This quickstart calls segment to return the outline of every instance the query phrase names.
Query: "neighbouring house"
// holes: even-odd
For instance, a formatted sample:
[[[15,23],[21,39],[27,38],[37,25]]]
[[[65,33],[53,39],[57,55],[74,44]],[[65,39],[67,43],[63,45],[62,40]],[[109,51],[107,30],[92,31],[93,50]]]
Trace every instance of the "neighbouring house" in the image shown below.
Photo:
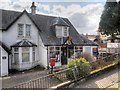
[[[87,34],[86,35],[86,36],[89,40],[94,41],[95,40],[97,35],[93,35],[89,34],[91,35]]]
[[[120,35],[116,35],[115,37],[110,36],[112,35],[107,35],[102,32],[99,30],[97,32],[97,37],[98,35],[102,43],[111,43],[111,40],[114,39],[114,43],[120,43]],[[112,43],[113,43],[113,42],[112,41]]]
[[[36,7],[33,2],[31,8],[31,13],[29,13],[25,10],[22,12],[13,11],[7,10],[0,10],[2,18],[2,23],[0,29],[0,33],[2,33],[2,39],[1,43],[5,43],[0,46],[0,56],[2,50],[1,62],[2,60],[1,64],[5,63],[4,68],[1,66],[2,69],[11,69],[22,70],[26,70],[32,68],[37,65],[40,65],[46,68],[50,67],[50,58],[56,58],[55,67],[67,64],[68,60],[72,58],[78,57],[81,53],[88,53],[92,56],[96,53],[95,49],[98,45],[95,43],[87,39],[84,35],[80,35],[76,30],[69,20],[66,18],[50,16],[37,14],[35,13]]]
[[[107,43],[107,53],[111,53],[118,54],[119,53],[120,55],[120,43]]]
[[[112,54],[119,53],[120,51],[120,35],[116,35],[114,43],[112,42],[111,41],[112,37],[110,35],[108,36],[104,34],[101,34],[104,32],[100,32],[99,29],[97,32],[97,36],[95,40],[93,41],[95,42],[99,45],[98,50],[100,54],[108,53]]]

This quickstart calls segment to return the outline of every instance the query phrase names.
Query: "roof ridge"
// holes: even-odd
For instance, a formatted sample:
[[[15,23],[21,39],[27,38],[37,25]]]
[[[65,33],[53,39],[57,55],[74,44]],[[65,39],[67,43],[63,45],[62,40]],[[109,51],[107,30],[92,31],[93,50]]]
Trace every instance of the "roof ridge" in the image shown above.
[[[0,9],[0,10],[5,11],[14,12],[23,13],[20,11],[10,10],[4,9]],[[24,11],[24,10],[23,9],[23,11]]]

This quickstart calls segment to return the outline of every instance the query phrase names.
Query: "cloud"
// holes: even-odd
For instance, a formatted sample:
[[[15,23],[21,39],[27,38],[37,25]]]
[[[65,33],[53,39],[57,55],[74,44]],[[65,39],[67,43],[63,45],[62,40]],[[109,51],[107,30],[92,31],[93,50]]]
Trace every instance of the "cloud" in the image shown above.
[[[104,7],[103,3],[91,3],[83,6],[80,2],[76,3],[72,4],[74,3],[68,4],[70,3],[63,3],[65,4],[58,3],[54,4],[56,3],[50,4],[52,3],[45,3],[47,4],[38,2],[36,3],[37,9],[37,13],[40,14],[45,14],[55,16],[67,17],[71,22],[72,23],[79,33],[83,33],[96,34],[96,30],[97,31],[100,19],[100,17],[102,13]],[[30,11],[30,5],[31,7],[32,0],[25,0],[27,1],[23,0],[0,0],[0,3],[2,3],[2,7],[0,4],[0,8],[5,9],[20,11],[23,11],[25,8],[29,13]]]
[[[81,27],[82,28],[87,26],[88,24],[87,20],[88,22],[88,18],[85,14],[81,13],[83,14],[76,12],[78,13],[75,13],[71,16],[69,18],[75,26],[76,28],[80,28]]]
[[[101,15],[104,7],[105,6],[101,3],[89,4],[81,7],[80,4],[80,3],[78,4],[72,4],[67,6],[59,5],[61,4],[57,5],[53,5],[53,9],[51,11],[52,14],[55,15],[59,16],[68,17],[71,22],[75,27],[78,31],[79,33],[83,33],[96,34],[96,32],[98,29],[100,18]]]
[[[25,9],[28,11],[30,11],[30,9],[29,9],[31,5],[32,0],[3,0],[5,1],[1,0],[0,1],[1,5],[0,6],[1,9],[12,10],[21,11]]]

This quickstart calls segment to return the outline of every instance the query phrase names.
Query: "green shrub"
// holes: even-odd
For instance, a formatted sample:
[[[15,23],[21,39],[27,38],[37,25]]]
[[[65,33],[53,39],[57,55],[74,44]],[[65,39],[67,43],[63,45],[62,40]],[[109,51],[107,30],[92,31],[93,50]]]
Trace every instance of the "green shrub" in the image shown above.
[[[91,70],[91,66],[90,65],[88,62],[83,63],[80,67],[80,71],[84,73],[83,74],[84,76],[90,74]]]
[[[120,85],[119,85],[115,87],[114,90],[120,90]]]
[[[72,80],[74,80],[74,75],[71,67],[70,69],[66,71],[66,75],[67,79]]]
[[[90,66],[89,62],[87,62],[85,58],[76,58],[78,59],[73,59],[68,62],[68,68],[70,68],[67,72],[66,70],[66,75],[68,79],[72,79],[73,80],[75,78],[73,73],[73,69],[77,71],[75,71],[77,78],[85,76],[89,74],[90,74],[91,70],[91,66]]]

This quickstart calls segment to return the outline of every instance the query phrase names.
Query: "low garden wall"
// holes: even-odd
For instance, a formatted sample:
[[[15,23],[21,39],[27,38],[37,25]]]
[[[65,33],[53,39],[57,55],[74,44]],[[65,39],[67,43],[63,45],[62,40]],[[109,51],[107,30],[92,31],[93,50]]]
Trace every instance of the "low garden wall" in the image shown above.
[[[58,90],[60,89],[61,90],[63,88],[68,88],[76,86],[75,85],[78,81],[81,82],[86,81],[90,79],[94,79],[93,78],[103,74],[117,68],[119,69],[119,67],[118,67],[120,64],[120,63],[114,63],[110,64],[99,69],[91,71],[89,75],[81,77],[77,77],[77,80],[75,77],[73,80],[69,80],[67,81],[52,87],[50,87]]]

